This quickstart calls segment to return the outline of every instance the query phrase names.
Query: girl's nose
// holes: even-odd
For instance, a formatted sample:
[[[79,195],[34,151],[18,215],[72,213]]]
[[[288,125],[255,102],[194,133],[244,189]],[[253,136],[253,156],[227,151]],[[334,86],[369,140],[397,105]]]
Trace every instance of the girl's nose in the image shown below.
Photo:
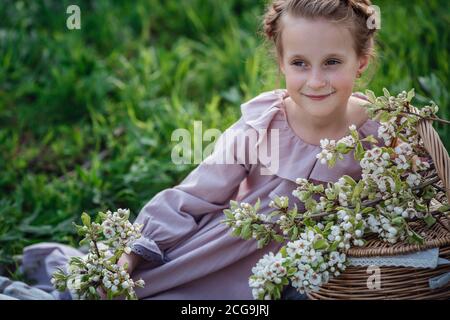
[[[307,86],[314,90],[320,89],[326,86],[328,82],[328,81],[322,72],[318,71],[313,71],[308,79]]]

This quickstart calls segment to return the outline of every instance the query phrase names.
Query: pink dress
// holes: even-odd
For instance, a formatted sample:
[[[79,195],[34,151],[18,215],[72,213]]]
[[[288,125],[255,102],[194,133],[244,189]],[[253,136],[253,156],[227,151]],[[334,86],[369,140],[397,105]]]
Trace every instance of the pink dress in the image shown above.
[[[278,251],[283,244],[272,243],[262,249],[257,249],[256,240],[246,240],[231,236],[231,230],[221,222],[224,218],[223,210],[229,207],[230,200],[254,204],[259,197],[261,201],[260,214],[266,214],[272,210],[267,205],[277,194],[290,197],[290,206],[303,207],[299,200],[292,196],[292,192],[297,186],[295,182],[297,178],[313,179],[318,182],[335,182],[345,173],[358,180],[361,176],[361,168],[351,153],[331,169],[316,160],[316,154],[320,152],[320,146],[310,144],[300,139],[288,125],[283,99],[288,95],[286,90],[281,89],[263,93],[241,105],[242,117],[225,132],[236,129],[249,130],[257,134],[257,143],[246,147],[246,158],[234,156],[235,164],[210,164],[205,160],[178,185],[160,192],[147,203],[138,215],[136,222],[144,224],[143,235],[133,246],[133,250],[147,260],[136,268],[132,276],[136,279],[143,278],[146,283],[145,288],[136,290],[140,299],[253,299],[248,281],[252,268],[265,253]],[[23,270],[34,274],[39,287],[51,291],[47,280],[57,265],[63,265],[69,256],[80,253],[69,247],[51,243],[44,243],[27,247],[24,251]],[[275,170],[268,157],[258,156],[256,163],[248,161],[249,151],[257,146],[269,151],[272,140],[269,129],[279,129],[279,168]],[[362,138],[371,134],[377,137],[378,122],[369,119],[357,129]],[[241,138],[237,136],[232,142],[224,145],[223,149],[235,148]],[[224,150],[217,147],[209,160],[213,159]],[[269,169],[271,174],[262,174],[261,169]]]

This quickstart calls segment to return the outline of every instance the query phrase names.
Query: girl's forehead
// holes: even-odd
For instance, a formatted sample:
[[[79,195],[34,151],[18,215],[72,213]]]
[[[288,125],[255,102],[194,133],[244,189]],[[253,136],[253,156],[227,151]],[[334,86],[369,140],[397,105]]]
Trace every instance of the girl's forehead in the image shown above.
[[[332,22],[322,19],[309,19],[286,16],[283,20],[282,31],[281,37],[283,50],[286,57],[293,55],[300,55],[313,58],[318,56],[337,55],[349,55],[354,50],[353,45],[353,38],[351,32],[345,25]]]

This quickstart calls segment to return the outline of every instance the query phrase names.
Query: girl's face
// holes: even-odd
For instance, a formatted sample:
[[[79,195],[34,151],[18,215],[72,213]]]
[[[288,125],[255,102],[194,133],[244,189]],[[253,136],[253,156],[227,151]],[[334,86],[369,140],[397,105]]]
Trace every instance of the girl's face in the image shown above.
[[[309,19],[286,16],[283,19],[282,39],[283,57],[280,57],[280,68],[285,76],[287,89],[291,98],[295,103],[312,116],[319,117],[331,116],[340,109],[344,113],[349,97],[352,93],[355,79],[358,72],[362,72],[366,68],[368,61],[368,57],[357,57],[353,44],[353,38],[349,30],[344,26],[332,23],[323,19]]]

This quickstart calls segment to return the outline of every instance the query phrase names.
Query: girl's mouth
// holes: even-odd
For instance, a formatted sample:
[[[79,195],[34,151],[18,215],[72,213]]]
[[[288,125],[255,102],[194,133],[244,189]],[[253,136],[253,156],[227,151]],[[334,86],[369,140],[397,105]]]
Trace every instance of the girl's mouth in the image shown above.
[[[335,93],[333,92],[325,95],[309,95],[303,94],[303,95],[312,100],[318,101],[323,100],[332,95],[333,94]]]

